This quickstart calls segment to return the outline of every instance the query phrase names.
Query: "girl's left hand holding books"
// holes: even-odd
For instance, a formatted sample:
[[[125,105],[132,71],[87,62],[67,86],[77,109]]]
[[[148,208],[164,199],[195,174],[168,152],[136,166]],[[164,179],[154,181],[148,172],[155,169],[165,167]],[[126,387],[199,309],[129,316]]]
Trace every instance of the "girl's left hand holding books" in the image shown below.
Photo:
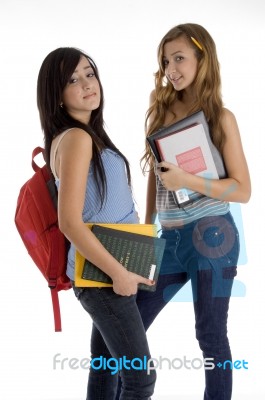
[[[124,268],[117,274],[112,276],[113,284],[113,289],[115,293],[120,295],[123,296],[128,296],[136,294],[138,290],[138,284],[141,283],[151,286],[155,284],[155,282],[148,279],[137,274],[128,271]]]

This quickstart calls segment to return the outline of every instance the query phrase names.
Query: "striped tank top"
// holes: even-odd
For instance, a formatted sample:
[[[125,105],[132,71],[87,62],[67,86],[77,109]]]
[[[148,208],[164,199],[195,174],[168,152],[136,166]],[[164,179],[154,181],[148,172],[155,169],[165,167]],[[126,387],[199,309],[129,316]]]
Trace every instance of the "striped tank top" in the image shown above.
[[[131,189],[128,184],[126,170],[124,160],[115,152],[110,149],[104,149],[101,153],[102,162],[105,172],[107,185],[106,192],[106,197],[101,209],[101,202],[95,179],[94,165],[92,160],[89,167],[84,206],[82,216],[84,222],[109,223],[140,223],[136,212]],[[75,247],[71,245],[68,253],[67,274],[70,279],[74,281]],[[55,177],[55,183],[59,191],[59,179],[55,174],[54,164],[56,153],[60,140],[59,140],[56,147],[53,152],[51,159],[51,168]],[[60,135],[65,135],[68,131],[66,131]]]
[[[167,191],[161,183],[157,175],[156,176],[156,207],[158,215],[158,219],[162,227],[169,228],[182,226],[200,218],[207,216],[214,216],[226,214],[229,210],[230,207],[228,202],[215,199],[205,196],[200,197],[191,203],[181,208],[178,207],[171,191]]]

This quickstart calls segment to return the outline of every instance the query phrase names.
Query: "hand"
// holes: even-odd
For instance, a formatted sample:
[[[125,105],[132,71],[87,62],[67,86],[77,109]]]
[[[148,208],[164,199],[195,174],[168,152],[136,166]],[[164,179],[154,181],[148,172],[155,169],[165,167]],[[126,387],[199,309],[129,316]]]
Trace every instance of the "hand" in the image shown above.
[[[157,165],[157,173],[162,184],[167,190],[171,191],[175,191],[180,189],[186,187],[185,181],[188,174],[187,172],[172,163],[167,162],[163,161]]]
[[[151,286],[154,285],[155,282],[143,277],[139,275],[128,271],[124,268],[124,270],[117,277],[113,279],[113,289],[115,293],[124,296],[128,296],[136,294],[138,289],[138,284],[141,283]]]

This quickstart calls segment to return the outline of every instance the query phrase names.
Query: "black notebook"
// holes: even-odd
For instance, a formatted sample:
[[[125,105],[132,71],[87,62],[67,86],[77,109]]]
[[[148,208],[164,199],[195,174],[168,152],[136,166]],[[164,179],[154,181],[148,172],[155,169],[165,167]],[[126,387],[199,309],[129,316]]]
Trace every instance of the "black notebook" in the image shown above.
[[[207,121],[203,112],[199,111],[167,127],[161,129],[149,136],[147,140],[157,161],[168,161],[178,166],[186,171],[209,179],[220,179],[226,177],[226,172],[222,157],[217,149],[212,142]],[[198,198],[204,195],[184,189],[172,191],[173,196],[177,204],[182,207]]]
[[[93,225],[92,231],[99,240],[112,256],[124,266],[128,270],[135,273],[155,281],[155,285],[151,286],[143,284],[139,284],[139,289],[155,291],[160,268],[165,247],[165,239],[134,233],[108,228],[98,225]],[[85,260],[82,277],[84,279],[108,283],[112,283],[111,278],[100,269],[89,261]]]

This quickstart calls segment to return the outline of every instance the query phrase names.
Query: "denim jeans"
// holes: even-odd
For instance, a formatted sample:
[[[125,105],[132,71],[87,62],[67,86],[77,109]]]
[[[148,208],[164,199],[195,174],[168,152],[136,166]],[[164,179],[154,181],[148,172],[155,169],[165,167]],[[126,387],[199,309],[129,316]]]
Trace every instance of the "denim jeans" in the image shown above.
[[[176,229],[163,229],[161,237],[167,240],[156,292],[139,291],[137,297],[137,303],[146,331],[163,308],[186,283],[191,280],[195,318],[195,326],[196,336],[204,358],[212,358],[215,365],[214,369],[205,370],[205,384],[204,400],[230,400],[232,393],[232,369],[222,367],[225,360],[231,360],[231,353],[227,333],[227,323],[229,303],[234,276],[238,273],[236,267],[239,254],[239,235],[231,214],[227,213],[221,216],[213,217],[205,217]],[[172,315],[172,321],[168,324],[176,327],[179,321],[177,315]],[[166,325],[164,336],[165,340],[168,327]],[[176,395],[177,391],[177,374],[176,376]],[[174,342],[171,349],[174,351]]]
[[[112,288],[78,288],[73,285],[75,294],[84,308],[89,314],[93,321],[91,340],[91,362],[93,361],[94,368],[90,367],[86,400],[112,400],[116,398],[118,374],[113,368],[116,364],[117,360],[132,360],[136,358],[142,361],[146,358],[147,360],[151,358],[145,331],[139,311],[136,302],[136,296],[122,296],[115,294]],[[122,384],[120,398],[122,400],[150,399],[153,393],[156,379],[156,372],[153,370],[148,374],[146,369],[140,369],[141,363],[134,363],[135,369],[132,364],[124,363],[119,365]],[[105,368],[103,364],[101,366],[99,359],[103,359],[110,368]]]

